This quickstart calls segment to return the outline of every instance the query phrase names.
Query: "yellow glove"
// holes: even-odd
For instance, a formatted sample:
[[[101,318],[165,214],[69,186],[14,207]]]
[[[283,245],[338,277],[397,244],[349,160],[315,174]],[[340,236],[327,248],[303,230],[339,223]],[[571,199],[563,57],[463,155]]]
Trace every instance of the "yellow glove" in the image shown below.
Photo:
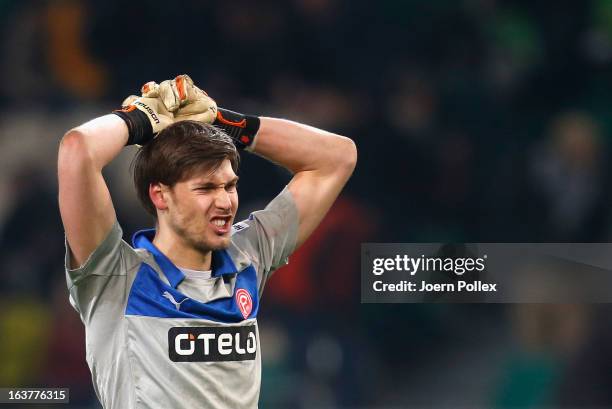
[[[123,100],[122,108],[113,112],[124,120],[128,128],[129,134],[127,145],[135,144],[142,145],[154,138],[159,132],[174,122],[174,115],[165,106],[159,98],[139,97],[132,95]]]
[[[175,79],[162,82],[159,86],[155,83],[148,83],[147,92],[143,89],[143,96],[159,95],[167,109],[174,113],[175,121],[189,119],[212,124],[226,132],[233,140],[237,148],[252,151],[255,146],[255,140],[260,124],[260,119],[256,116],[242,114],[225,109],[217,107],[216,102],[194,84],[191,78],[187,75],[179,75]]]
[[[148,82],[142,88],[142,96],[158,98],[162,101],[167,110],[174,114],[174,122],[185,120],[192,120],[207,123],[211,123],[216,119],[217,111],[217,107],[216,102],[194,84],[191,78],[187,75],[183,74],[178,76],[172,80],[167,80],[158,85],[156,82]]]

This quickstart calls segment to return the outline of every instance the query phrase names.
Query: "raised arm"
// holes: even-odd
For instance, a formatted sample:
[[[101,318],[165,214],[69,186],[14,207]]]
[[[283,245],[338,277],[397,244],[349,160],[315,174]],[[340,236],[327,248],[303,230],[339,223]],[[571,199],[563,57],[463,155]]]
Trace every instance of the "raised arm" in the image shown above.
[[[72,268],[79,267],[105,238],[115,221],[116,217],[109,191],[102,175],[102,169],[117,156],[128,140],[128,126],[118,115],[107,115],[92,120],[67,132],[61,142],[58,155],[59,205],[66,236],[72,253]]]
[[[309,126],[286,120],[245,115],[215,107],[216,117],[213,124],[225,130],[232,138],[238,148],[245,148],[285,167],[295,174],[288,186],[296,202],[299,220],[297,246],[303,243],[322,220],[352,173],[356,164],[357,153],[355,144],[351,139]],[[174,112],[176,121],[185,115],[192,115],[209,102],[208,95],[195,86],[189,78],[189,84],[184,92],[186,105],[173,104],[173,98],[162,98],[166,107]],[[206,103],[196,103],[202,100]]]
[[[107,235],[115,222],[116,217],[108,189],[102,175],[102,169],[115,158],[126,144],[145,144],[153,138],[162,130],[177,120],[200,120],[206,122],[212,122],[217,109],[215,102],[193,84],[192,80],[186,75],[179,75],[175,79],[165,81],[160,84],[149,82],[142,87],[142,97],[130,96],[123,103],[123,109],[113,114],[94,119],[67,132],[61,141],[58,158],[59,200],[60,211],[68,243],[72,252],[72,268],[82,265]],[[177,109],[179,105],[183,107],[184,116],[176,119],[172,112]]]
[[[356,165],[357,155],[356,146],[351,139],[309,126],[286,120],[262,117],[257,135],[254,152],[289,169],[294,175],[288,186],[296,202],[299,215],[299,222],[297,246],[303,243],[320,223],[351,175]]]

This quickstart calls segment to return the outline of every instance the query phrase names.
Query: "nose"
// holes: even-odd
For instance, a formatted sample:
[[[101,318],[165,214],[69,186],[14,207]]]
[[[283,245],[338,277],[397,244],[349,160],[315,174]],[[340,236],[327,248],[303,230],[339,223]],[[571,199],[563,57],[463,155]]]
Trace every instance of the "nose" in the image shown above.
[[[217,189],[217,192],[215,196],[215,205],[217,208],[229,211],[231,210],[231,200],[229,192],[228,192],[223,188],[219,188],[221,189]]]

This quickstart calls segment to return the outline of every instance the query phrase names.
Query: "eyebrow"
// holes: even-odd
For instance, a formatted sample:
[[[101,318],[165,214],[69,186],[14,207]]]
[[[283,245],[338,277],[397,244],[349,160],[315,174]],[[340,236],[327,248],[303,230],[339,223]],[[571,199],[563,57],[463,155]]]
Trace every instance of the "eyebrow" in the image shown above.
[[[217,184],[209,181],[207,182],[195,182],[193,186],[193,189],[202,188],[210,188],[215,187],[221,185],[225,184],[224,183],[221,183]],[[226,185],[238,182],[239,178],[237,175],[236,177],[232,178],[229,182],[225,183]]]

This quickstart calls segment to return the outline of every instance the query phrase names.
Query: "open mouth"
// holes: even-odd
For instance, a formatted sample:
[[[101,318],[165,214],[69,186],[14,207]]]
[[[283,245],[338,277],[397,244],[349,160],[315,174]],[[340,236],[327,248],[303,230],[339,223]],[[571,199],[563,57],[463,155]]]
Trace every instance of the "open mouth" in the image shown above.
[[[210,222],[216,234],[223,235],[229,232],[231,227],[231,222],[232,216],[221,216],[219,217],[213,217]]]

